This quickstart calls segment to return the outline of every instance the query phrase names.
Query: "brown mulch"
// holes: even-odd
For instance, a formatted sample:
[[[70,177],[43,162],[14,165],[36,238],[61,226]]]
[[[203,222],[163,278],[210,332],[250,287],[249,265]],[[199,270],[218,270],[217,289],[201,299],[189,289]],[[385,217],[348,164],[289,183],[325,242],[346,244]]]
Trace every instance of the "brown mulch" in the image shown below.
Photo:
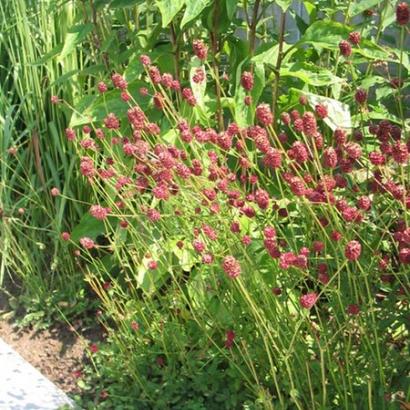
[[[45,330],[38,330],[31,328],[20,329],[13,324],[12,320],[5,320],[3,315],[8,309],[6,295],[0,291],[0,337],[18,352],[24,359],[35,367],[45,376],[65,392],[71,394],[78,394],[80,390],[77,384],[78,379],[81,375],[82,368],[87,361],[87,356],[85,351],[90,343],[99,341],[102,337],[102,333],[100,329],[82,330],[82,324],[80,320],[72,326],[59,324]],[[82,334],[81,338],[78,334]]]

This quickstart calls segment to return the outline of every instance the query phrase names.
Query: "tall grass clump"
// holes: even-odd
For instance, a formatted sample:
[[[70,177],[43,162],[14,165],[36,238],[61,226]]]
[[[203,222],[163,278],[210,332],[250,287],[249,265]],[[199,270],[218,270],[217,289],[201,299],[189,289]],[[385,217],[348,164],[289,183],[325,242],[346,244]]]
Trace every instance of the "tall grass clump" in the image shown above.
[[[81,74],[89,62],[73,50],[67,50],[64,56],[54,57],[62,49],[69,30],[79,16],[72,2],[59,3],[54,1],[30,2],[22,0],[14,0],[0,3],[1,28],[0,47],[1,62],[0,73],[0,121],[1,163],[0,206],[2,214],[1,229],[1,283],[8,271],[22,290],[21,301],[24,307],[36,311],[39,317],[46,316],[57,302],[68,302],[73,308],[80,297],[82,279],[70,256],[62,252],[58,238],[54,233],[77,222],[83,211],[78,203],[68,203],[64,200],[53,201],[49,191],[54,187],[69,195],[79,198],[87,198],[87,191],[74,179],[76,171],[70,149],[62,137],[69,118],[65,113],[57,112],[54,105],[49,103],[51,96],[63,93],[67,101],[72,101],[85,86],[88,77]]]

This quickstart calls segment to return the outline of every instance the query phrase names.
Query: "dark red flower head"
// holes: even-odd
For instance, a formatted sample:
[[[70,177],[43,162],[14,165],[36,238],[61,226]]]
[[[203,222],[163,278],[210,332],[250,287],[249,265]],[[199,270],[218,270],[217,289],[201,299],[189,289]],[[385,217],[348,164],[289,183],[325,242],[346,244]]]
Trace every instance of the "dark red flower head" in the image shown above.
[[[363,105],[367,100],[367,92],[363,89],[358,88],[355,94],[355,99],[357,103]]]
[[[352,54],[352,50],[351,46],[349,42],[345,40],[342,40],[339,44],[339,48],[340,52],[344,57],[348,57]]]
[[[396,20],[399,25],[407,25],[409,21],[409,17],[410,15],[409,10],[409,6],[406,2],[402,2],[397,5],[396,12]]]
[[[360,257],[361,251],[361,245],[358,241],[354,240],[348,242],[345,248],[345,255],[347,259],[351,261],[356,260]]]
[[[316,303],[318,299],[318,297],[316,293],[315,292],[311,292],[301,296],[300,299],[300,303],[303,308],[307,309],[311,309]]]
[[[241,80],[241,84],[243,88],[247,91],[248,91],[252,90],[254,83],[254,78],[252,73],[247,71],[245,71],[242,73]]]
[[[205,43],[201,40],[198,39],[193,41],[193,50],[195,54],[200,60],[204,60],[207,58],[208,48]]]
[[[352,44],[357,45],[360,43],[361,37],[360,33],[358,32],[352,32],[350,33],[349,34],[349,40]]]

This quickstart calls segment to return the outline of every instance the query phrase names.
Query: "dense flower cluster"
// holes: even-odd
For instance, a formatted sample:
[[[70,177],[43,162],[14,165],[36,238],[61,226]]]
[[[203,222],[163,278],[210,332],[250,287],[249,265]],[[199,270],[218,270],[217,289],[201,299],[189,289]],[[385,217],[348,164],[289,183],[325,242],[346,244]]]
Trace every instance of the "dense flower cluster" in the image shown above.
[[[172,259],[194,260],[187,268],[204,273],[208,293],[245,286],[260,269],[266,277],[258,285],[263,293],[266,288],[276,304],[293,300],[304,317],[327,314],[328,301],[333,300],[348,321],[366,312],[366,302],[357,296],[355,277],[343,280],[345,274],[363,273],[361,268],[368,265],[377,278],[371,289],[376,299],[380,282],[399,298],[406,291],[396,278],[410,263],[410,230],[403,215],[401,219],[385,217],[396,208],[402,214],[410,208],[409,184],[404,177],[410,158],[410,142],[401,127],[386,120],[363,124],[354,130],[326,126],[333,110],[325,103],[312,104],[311,99],[301,94],[298,102],[276,119],[270,105],[259,101],[252,102],[250,94],[254,86],[253,70],[241,72],[240,85],[247,95],[246,109],[253,110],[254,121],[245,127],[227,119],[219,129],[213,121],[204,122],[193,114],[201,103],[188,82],[178,81],[171,73],[162,73],[146,54],[140,57],[146,83],[138,92],[150,100],[150,108],[142,109],[130,91],[125,77],[117,73],[112,75],[112,87],[120,89],[125,112],[108,113],[98,124],[85,124],[81,130],[66,128],[66,137],[80,152],[79,169],[84,178],[100,195],[100,201],[91,205],[89,211],[92,217],[114,227],[112,236],[105,237],[111,246],[100,245],[100,238],[81,237],[76,255],[86,252],[88,257],[106,249],[108,256],[122,234],[143,239],[147,226],[161,245],[157,248],[135,242],[123,252],[154,280]],[[351,32],[348,39],[339,43],[340,54],[348,58],[361,43],[361,33]],[[352,94],[353,107],[363,115],[368,109],[368,91],[358,87]],[[242,337],[239,327],[227,332],[221,342],[226,349],[235,349]],[[203,66],[192,70],[188,80],[198,85],[208,80]],[[194,53],[202,61],[207,59],[208,48],[201,39],[193,42]],[[133,255],[135,246],[145,252],[144,263]],[[96,92],[105,93],[111,87],[100,81]],[[378,235],[383,235],[383,247],[375,250],[368,243],[382,241]],[[61,240],[73,242],[70,233],[62,232]],[[173,243],[174,256],[168,256],[169,240]],[[332,299],[337,286],[341,298]],[[170,123],[165,128],[163,118]],[[49,192],[57,196],[57,189]]]

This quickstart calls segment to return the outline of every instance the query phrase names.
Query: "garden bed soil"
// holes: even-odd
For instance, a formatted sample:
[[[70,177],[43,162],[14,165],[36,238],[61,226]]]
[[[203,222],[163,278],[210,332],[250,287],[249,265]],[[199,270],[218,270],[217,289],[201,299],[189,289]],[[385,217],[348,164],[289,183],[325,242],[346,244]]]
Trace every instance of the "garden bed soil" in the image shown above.
[[[7,311],[7,300],[5,295],[0,290],[0,337],[24,358],[28,362],[37,369],[46,377],[58,386],[64,392],[70,394],[78,394],[80,391],[77,382],[87,358],[85,352],[86,347],[91,343],[101,340],[102,336],[101,330],[97,329],[82,331],[80,321],[72,326],[59,324],[45,330],[38,330],[31,328],[21,329],[14,325],[12,321],[4,319],[1,314]]]

